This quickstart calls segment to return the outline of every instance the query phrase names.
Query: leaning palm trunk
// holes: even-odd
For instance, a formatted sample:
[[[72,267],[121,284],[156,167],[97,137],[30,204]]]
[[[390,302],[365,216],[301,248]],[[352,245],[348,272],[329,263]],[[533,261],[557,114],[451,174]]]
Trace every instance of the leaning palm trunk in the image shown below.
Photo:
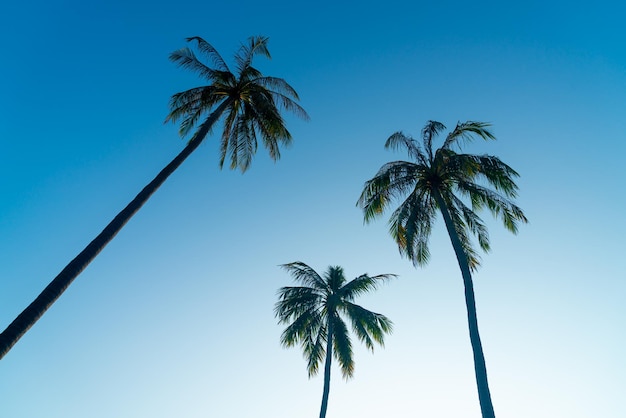
[[[495,418],[495,415],[488,384],[486,365],[481,342],[479,334],[473,285],[471,274],[467,258],[445,202],[440,194],[434,190],[433,195],[442,213],[462,274],[464,285],[469,328],[470,339],[473,351],[476,381],[478,389],[479,401],[483,418]]]
[[[327,344],[325,365],[324,374],[324,381],[323,394],[320,412],[320,418],[325,418],[328,404],[330,385],[331,364],[332,360],[332,341],[333,343],[332,325],[329,317],[328,326],[328,331]]]
[[[99,235],[84,248],[82,252],[71,261],[39,295],[0,335],[0,359],[2,359],[17,342],[38,320],[52,305],[70,285],[74,280],[95,258],[165,181],[201,143],[213,125],[229,105],[231,100],[225,100],[207,119],[199,128],[194,136],[183,150],[162,170],[158,174],[102,231]]]

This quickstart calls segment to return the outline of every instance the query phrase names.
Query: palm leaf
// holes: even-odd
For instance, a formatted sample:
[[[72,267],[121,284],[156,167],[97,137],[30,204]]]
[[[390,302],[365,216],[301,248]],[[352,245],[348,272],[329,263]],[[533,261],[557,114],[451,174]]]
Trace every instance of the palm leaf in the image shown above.
[[[354,366],[352,344],[349,337],[349,331],[344,321],[337,315],[331,317],[333,333],[333,345],[335,358],[339,364],[342,375],[345,380],[353,376],[354,370]]]
[[[310,286],[319,290],[328,290],[328,285],[316,271],[304,263],[299,261],[281,265],[282,268],[289,272],[294,279],[306,286]]]
[[[441,148],[444,149],[448,149],[460,140],[471,141],[476,136],[486,140],[495,140],[494,135],[487,129],[492,125],[488,123],[472,121],[468,121],[463,123],[458,123],[453,131],[448,134]]]
[[[343,268],[339,266],[330,266],[324,274],[324,279],[329,291],[333,294],[339,294],[340,290],[345,283],[346,279],[344,275]]]
[[[406,255],[415,265],[423,265],[428,262],[430,255],[428,243],[435,215],[434,208],[434,204],[428,196],[428,191],[423,189],[417,189],[418,191],[411,194],[406,199],[391,215],[389,221],[389,230],[391,235],[395,240],[402,255]]]
[[[315,327],[319,327],[317,318],[308,311],[294,317],[288,327],[283,332],[281,335],[281,344],[285,347],[290,347],[299,343],[305,343],[311,334],[314,333]]]
[[[457,186],[458,190],[469,195],[471,199],[474,211],[485,207],[497,218],[501,218],[506,229],[514,233],[518,232],[518,222],[522,222],[526,223],[527,219],[521,209],[510,200],[496,192],[474,183],[464,182],[459,182]]]
[[[361,207],[364,212],[364,221],[367,223],[376,217],[382,214],[387,205],[396,198],[401,196],[414,188],[417,181],[424,166],[422,165],[404,161],[396,161],[383,165],[374,178],[366,182],[362,193],[357,202],[357,206]]]
[[[429,157],[429,161],[433,161],[433,153],[432,142],[435,137],[442,131],[446,128],[442,123],[430,120],[427,123],[422,130],[422,134],[424,147]]]
[[[210,44],[203,39],[197,36],[185,39],[189,42],[196,41],[198,49],[209,57],[217,68],[219,70],[223,72],[230,72],[229,68],[217,50]]]
[[[324,295],[320,290],[308,287],[284,287],[278,290],[279,301],[276,303],[274,311],[281,323],[285,323],[296,317],[308,312],[310,313],[319,310],[318,308],[323,302]]]
[[[326,353],[325,347],[327,332],[327,330],[323,325],[318,328],[313,328],[316,332],[309,334],[305,344],[303,346],[303,354],[307,360],[307,364],[308,376],[311,377],[317,374],[319,370],[319,366],[323,360]]]
[[[341,287],[338,292],[342,299],[350,302],[359,296],[377,289],[380,284],[398,276],[394,274],[384,274],[373,276],[369,276],[365,274],[350,281]]]
[[[446,196],[443,197],[446,202],[446,207],[451,217],[454,229],[459,239],[465,256],[471,271],[475,271],[480,265],[480,257],[474,248],[468,233],[468,228],[466,224],[461,210],[455,206],[453,200]]]
[[[474,157],[476,162],[479,174],[492,186],[497,190],[512,198],[517,196],[518,187],[513,179],[515,177],[519,177],[519,174],[509,166],[496,157],[487,155]]]
[[[247,69],[249,69],[252,60],[254,56],[259,54],[264,56],[267,58],[271,58],[267,45],[269,38],[261,36],[249,37],[247,43],[242,44],[238,52],[235,57],[235,61],[237,65],[238,72],[242,73]]]
[[[196,73],[207,80],[219,80],[224,76],[220,72],[207,66],[198,59],[193,51],[189,47],[185,47],[171,53],[169,57],[170,60],[177,63],[180,67],[188,69]]]
[[[393,323],[385,316],[368,310],[356,304],[347,302],[343,305],[347,315],[351,321],[353,330],[359,339],[365,344],[367,348],[373,351],[374,347],[374,341],[384,347],[384,334],[392,333]]]
[[[453,195],[452,197],[453,203],[459,210],[468,229],[477,237],[480,247],[487,253],[490,249],[490,244],[488,231],[481,218],[470,208],[465,205],[460,199]]]
[[[391,135],[387,140],[385,144],[385,148],[395,150],[402,147],[405,148],[410,158],[414,159],[422,163],[426,164],[427,162],[426,158],[422,151],[416,143],[414,139],[410,137],[399,131]]]

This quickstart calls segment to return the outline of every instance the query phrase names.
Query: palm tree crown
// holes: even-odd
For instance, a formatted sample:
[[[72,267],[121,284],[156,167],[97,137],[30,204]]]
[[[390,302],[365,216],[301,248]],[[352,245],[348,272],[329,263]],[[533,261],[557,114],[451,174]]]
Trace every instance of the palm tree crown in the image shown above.
[[[275,304],[275,313],[281,324],[289,324],[281,336],[281,344],[286,347],[291,347],[297,344],[301,345],[308,364],[309,377],[318,374],[320,364],[325,358],[324,388],[320,418],[325,416],[328,399],[330,376],[330,367],[333,355],[339,364],[343,376],[346,380],[354,375],[354,365],[352,345],[347,325],[343,317],[348,318],[354,332],[367,348],[373,351],[375,342],[384,346],[384,334],[392,332],[392,322],[385,316],[368,310],[354,303],[354,299],[358,296],[376,289],[380,283],[396,275],[386,274],[374,276],[362,275],[348,282],[341,267],[331,267],[321,276],[310,267],[301,261],[282,265],[302,286],[298,287],[284,287],[278,290],[279,301]]]
[[[209,85],[193,88],[174,95],[170,102],[171,111],[166,121],[176,121],[181,119],[180,130],[181,135],[186,135],[204,114],[210,114],[215,110],[219,110],[219,116],[224,115],[224,125],[221,137],[219,166],[222,167],[225,159],[230,156],[230,167],[246,171],[257,148],[257,135],[259,135],[271,158],[275,160],[280,158],[279,144],[287,145],[291,144],[291,135],[286,128],[279,107],[308,120],[308,115],[300,105],[296,103],[299,98],[295,90],[281,78],[265,76],[252,65],[252,60],[257,54],[270,58],[270,54],[267,48],[268,37],[251,37],[246,44],[243,44],[235,55],[236,74],[232,72],[215,48],[200,37],[187,38],[189,42],[195,41],[199,51],[212,61],[213,67],[202,63],[191,49],[186,47],[172,53],[170,59],[185,68],[190,69],[209,81]]]
[[[482,122],[472,122],[458,123],[454,130],[447,135],[441,147],[433,151],[433,139],[446,128],[441,122],[429,121],[422,131],[423,146],[410,136],[397,132],[390,136],[384,146],[389,149],[405,148],[412,161],[396,161],[385,164],[371,180],[367,181],[357,204],[363,209],[365,222],[369,222],[382,213],[394,199],[407,195],[400,205],[390,216],[389,229],[401,252],[417,265],[426,264],[429,258],[428,240],[438,210],[446,210],[449,214],[471,269],[475,269],[479,264],[479,258],[470,239],[470,233],[476,236],[480,247],[485,251],[489,251],[490,245],[488,233],[484,223],[476,212],[484,208],[490,210],[495,217],[500,217],[505,227],[516,234],[518,222],[527,222],[525,215],[510,199],[516,197],[518,188],[513,179],[518,173],[495,156],[458,153],[452,148],[463,140],[467,141],[476,136],[486,140],[495,140],[494,136],[488,129],[489,124]],[[461,198],[469,198],[470,208]]]

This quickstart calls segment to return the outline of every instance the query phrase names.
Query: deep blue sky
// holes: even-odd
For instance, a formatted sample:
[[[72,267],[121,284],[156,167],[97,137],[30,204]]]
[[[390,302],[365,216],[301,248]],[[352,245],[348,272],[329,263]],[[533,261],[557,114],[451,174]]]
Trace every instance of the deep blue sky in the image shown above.
[[[385,162],[406,156],[383,150],[384,140],[397,129],[416,136],[427,119],[439,120],[451,128],[460,120],[490,121],[498,142],[467,144],[467,152],[496,154],[521,173],[519,202],[531,221],[514,237],[488,218],[493,248],[475,277],[479,319],[496,413],[504,417],[623,418],[626,383],[625,295],[623,157],[626,151],[626,52],[621,3],[528,2],[524,3],[400,2],[302,5],[292,2],[37,2],[4,5],[0,24],[0,141],[0,328],[4,328],[101,229],[184,145],[174,125],[164,125],[169,96],[202,82],[169,62],[167,54],[185,45],[184,38],[197,35],[212,43],[227,60],[249,35],[269,35],[272,61],[258,59],[257,64],[267,74],[283,77],[297,89],[312,121],[288,120],[295,142],[274,165],[262,149],[246,174],[217,169],[217,144],[211,138],[186,162],[0,364],[0,417],[22,418],[222,416],[290,418],[318,414],[322,378],[308,379],[300,351],[279,348],[280,331],[272,312],[276,290],[291,280],[277,265],[301,259],[321,272],[329,265],[343,265],[347,275],[395,273],[401,277],[362,301],[364,306],[388,315],[396,325],[384,348],[373,355],[357,347],[355,380],[344,383],[335,369],[327,417],[479,417],[460,273],[441,222],[432,234],[432,263],[418,271],[399,255],[387,233],[384,219],[365,227],[355,204],[363,184]]]

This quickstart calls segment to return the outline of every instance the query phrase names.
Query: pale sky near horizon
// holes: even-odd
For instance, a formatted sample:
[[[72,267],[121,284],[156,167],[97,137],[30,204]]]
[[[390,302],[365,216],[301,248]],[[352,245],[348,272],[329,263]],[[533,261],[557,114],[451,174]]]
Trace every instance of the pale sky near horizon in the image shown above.
[[[398,129],[417,137],[427,119],[439,120],[452,129],[458,120],[491,121],[497,142],[466,144],[466,152],[495,154],[521,173],[519,203],[530,220],[514,237],[486,213],[493,248],[474,277],[479,322],[496,416],[511,418],[621,418],[626,416],[626,311],[624,157],[626,150],[626,35],[623,27],[624,5],[606,0],[586,5],[567,2],[505,4],[501,2],[398,2],[300,5],[294,2],[203,2],[35,1],[3,5],[0,43],[4,58],[0,71],[0,323],[2,330],[45,286],[184,145],[175,125],[163,125],[170,95],[203,82],[167,60],[170,52],[186,45],[185,37],[200,35],[215,46],[228,62],[241,42],[251,35],[269,35],[272,58],[255,61],[264,73],[284,78],[297,89],[311,122],[287,118],[295,142],[275,165],[261,148],[246,174],[218,169],[216,138],[209,138],[164,185],[58,301],[0,363],[0,418],[318,417],[323,378],[308,379],[301,350],[280,348],[281,329],[273,315],[276,289],[293,282],[277,265],[299,260],[322,272],[330,265],[342,265],[347,275],[394,273],[400,277],[358,302],[393,319],[396,330],[373,355],[355,341],[356,378],[345,383],[334,367],[327,417],[381,417],[476,418],[480,417],[460,274],[441,219],[432,234],[430,265],[417,269],[400,256],[387,232],[386,217],[366,226],[355,204],[364,182],[385,162],[407,156],[383,149],[385,139]]]

